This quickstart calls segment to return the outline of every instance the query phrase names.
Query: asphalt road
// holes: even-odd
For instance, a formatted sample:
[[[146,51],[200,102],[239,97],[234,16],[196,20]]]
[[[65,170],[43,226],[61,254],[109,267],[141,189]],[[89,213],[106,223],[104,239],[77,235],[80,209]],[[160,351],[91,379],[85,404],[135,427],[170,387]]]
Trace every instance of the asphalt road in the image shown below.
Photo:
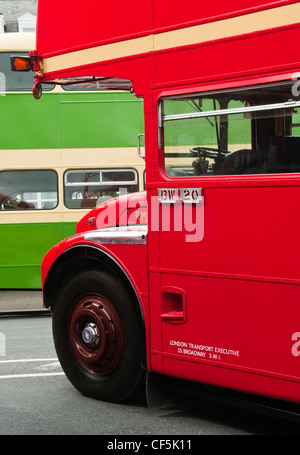
[[[149,409],[143,400],[124,404],[111,404],[87,398],[78,393],[69,382],[62,371],[53,346],[51,327],[51,316],[45,315],[36,317],[0,317],[0,435],[104,435],[114,441],[121,437],[129,437],[149,436],[150,442],[158,438],[187,438],[188,436],[199,437],[206,435],[258,435],[299,434],[300,426],[293,423],[214,403],[205,403],[196,400],[191,403],[167,409]],[[153,451],[157,450],[154,446]]]

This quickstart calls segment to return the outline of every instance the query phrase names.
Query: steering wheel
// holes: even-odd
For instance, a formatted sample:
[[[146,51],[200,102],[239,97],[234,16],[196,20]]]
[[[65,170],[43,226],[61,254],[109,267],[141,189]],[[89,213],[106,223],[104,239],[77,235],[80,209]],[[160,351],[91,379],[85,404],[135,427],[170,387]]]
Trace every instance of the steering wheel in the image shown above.
[[[190,149],[190,153],[196,158],[192,164],[194,168],[195,175],[212,175],[217,174],[222,164],[227,156],[231,154],[231,152],[223,150],[213,148],[209,147],[201,147],[195,146]],[[209,163],[208,159],[213,159],[215,163]]]
[[[191,152],[192,156],[198,157],[209,158],[216,160],[220,158],[224,159],[224,158],[230,154],[232,153],[227,150],[224,150],[200,146],[202,147],[195,146],[190,149],[190,154]]]

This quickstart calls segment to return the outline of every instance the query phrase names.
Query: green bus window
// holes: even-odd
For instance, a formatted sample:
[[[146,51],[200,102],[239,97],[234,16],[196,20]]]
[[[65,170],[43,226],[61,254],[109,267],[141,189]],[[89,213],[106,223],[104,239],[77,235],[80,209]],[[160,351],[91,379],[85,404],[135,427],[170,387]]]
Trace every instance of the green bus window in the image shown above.
[[[0,82],[0,92],[11,91],[31,91],[33,86],[34,81],[32,72],[19,72],[11,71],[11,66],[10,59],[11,55],[16,54],[20,56],[28,56],[28,53],[24,52],[0,52],[0,71],[1,75]],[[43,90],[46,91],[53,90],[54,86],[50,84],[43,84]]]
[[[55,208],[58,203],[58,180],[56,172],[52,170],[16,170],[0,171],[0,210],[6,211],[19,210],[47,210]]]
[[[64,176],[64,198],[65,206],[72,209],[77,208],[92,208],[104,201],[123,194],[130,193],[138,191],[138,175],[136,170],[132,169],[96,169],[88,170],[67,170]]]

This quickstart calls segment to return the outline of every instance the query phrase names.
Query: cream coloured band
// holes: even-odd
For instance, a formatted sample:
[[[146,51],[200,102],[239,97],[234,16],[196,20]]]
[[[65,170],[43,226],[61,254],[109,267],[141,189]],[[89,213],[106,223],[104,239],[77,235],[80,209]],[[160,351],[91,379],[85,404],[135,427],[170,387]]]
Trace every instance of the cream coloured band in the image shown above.
[[[50,57],[43,60],[42,69],[43,73],[58,71],[79,66],[83,66],[99,62],[147,53],[153,51],[159,51],[181,46],[193,45],[200,43],[237,36],[243,34],[253,33],[262,30],[266,30],[294,24],[300,16],[300,2],[296,3],[230,18],[198,25],[142,37],[94,47],[62,54],[57,56]]]

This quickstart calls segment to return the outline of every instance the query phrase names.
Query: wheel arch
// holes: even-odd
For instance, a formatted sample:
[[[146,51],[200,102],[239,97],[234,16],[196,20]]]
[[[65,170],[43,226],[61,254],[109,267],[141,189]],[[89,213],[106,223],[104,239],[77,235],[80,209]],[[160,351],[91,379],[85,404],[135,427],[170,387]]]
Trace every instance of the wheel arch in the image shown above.
[[[56,303],[56,297],[59,291],[64,284],[72,275],[80,270],[85,270],[89,268],[93,268],[107,272],[112,274],[121,281],[129,295],[135,310],[139,316],[138,319],[140,323],[140,331],[143,341],[143,348],[142,363],[145,368],[147,364],[146,345],[146,335],[145,318],[144,314],[138,293],[128,275],[118,262],[108,253],[92,245],[78,245],[72,247],[58,257],[51,267],[47,275],[43,288],[43,299],[45,307],[53,311]]]

